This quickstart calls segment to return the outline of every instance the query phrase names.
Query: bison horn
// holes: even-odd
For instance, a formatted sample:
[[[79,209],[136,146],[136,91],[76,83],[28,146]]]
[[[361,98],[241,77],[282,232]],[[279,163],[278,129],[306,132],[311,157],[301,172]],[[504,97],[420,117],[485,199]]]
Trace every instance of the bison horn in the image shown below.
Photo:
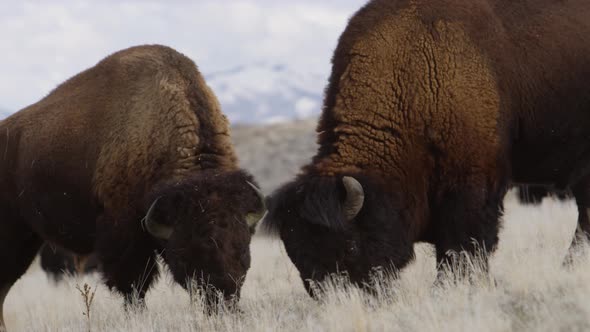
[[[144,225],[148,232],[153,236],[160,239],[167,240],[172,236],[173,228],[167,225],[160,224],[152,219],[153,215],[153,211],[157,203],[160,198],[157,198],[152,204],[148,210],[147,214],[143,220]]]
[[[343,213],[345,217],[346,221],[350,221],[354,219],[362,209],[364,202],[364,197],[365,197],[363,188],[359,181],[354,178],[355,177],[346,176],[342,179],[346,192],[346,198],[343,205]]]
[[[248,185],[253,188],[256,193],[258,196],[262,205],[262,209],[258,212],[251,213],[246,216],[246,220],[249,228],[255,228],[257,224],[266,214],[267,210],[265,204],[265,196],[261,190],[261,189],[252,183],[248,181],[247,180]]]

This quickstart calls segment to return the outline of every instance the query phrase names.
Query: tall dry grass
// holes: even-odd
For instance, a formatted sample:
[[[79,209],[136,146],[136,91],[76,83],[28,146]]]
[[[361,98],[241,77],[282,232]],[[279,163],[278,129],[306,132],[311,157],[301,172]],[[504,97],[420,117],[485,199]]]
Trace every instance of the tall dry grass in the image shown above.
[[[491,272],[497,283],[492,283],[482,274],[473,281],[443,282],[441,287],[432,286],[436,273],[432,247],[417,244],[417,260],[403,271],[399,280],[380,279],[378,296],[369,296],[353,287],[335,284],[327,285],[327,294],[318,302],[308,297],[297,274],[277,239],[256,238],[252,244],[252,266],[243,289],[239,313],[225,313],[210,317],[203,314],[198,304],[191,304],[188,295],[165,274],[147,296],[147,311],[128,314],[123,310],[121,297],[106,290],[95,275],[71,279],[54,286],[36,265],[9,292],[5,306],[6,323],[9,331],[97,331],[381,331],[570,331],[590,330],[590,256],[581,256],[572,270],[565,269],[560,265],[574,230],[577,213],[573,202],[562,203],[547,199],[540,207],[521,207],[511,197],[506,199],[506,212],[499,248],[491,259]],[[84,313],[87,309],[76,286],[86,284],[97,287],[88,326]]]

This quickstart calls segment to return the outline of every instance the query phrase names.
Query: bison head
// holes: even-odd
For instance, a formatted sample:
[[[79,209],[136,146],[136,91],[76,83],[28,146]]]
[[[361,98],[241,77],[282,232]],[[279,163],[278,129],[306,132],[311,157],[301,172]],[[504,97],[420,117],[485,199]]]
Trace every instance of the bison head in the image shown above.
[[[373,269],[380,267],[387,269],[404,267],[414,256],[412,244],[409,240],[408,227],[403,227],[394,195],[383,190],[374,182],[360,176],[314,177],[306,175],[291,183],[285,185],[268,198],[266,204],[269,210],[264,222],[265,228],[279,233],[290,258],[299,271],[308,292],[314,296],[312,282],[320,282],[333,273],[346,273],[352,283],[366,285]]]
[[[240,289],[250,265],[250,256],[249,245],[254,228],[265,212],[263,197],[251,176],[243,171],[225,172],[202,171],[191,179],[163,186],[152,194],[144,225],[147,231],[160,242],[163,250],[162,256],[176,281],[189,290],[195,285],[207,290],[215,289],[215,292],[207,292],[207,302],[216,302],[218,291],[222,293],[226,300],[238,297]]]

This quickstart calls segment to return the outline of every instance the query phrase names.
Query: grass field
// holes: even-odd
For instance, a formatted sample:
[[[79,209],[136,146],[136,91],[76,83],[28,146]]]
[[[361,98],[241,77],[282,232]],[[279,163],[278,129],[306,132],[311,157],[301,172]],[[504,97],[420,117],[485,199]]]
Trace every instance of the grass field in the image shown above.
[[[577,213],[573,202],[559,202],[548,199],[539,207],[520,206],[509,196],[506,201],[506,210],[499,248],[491,260],[491,273],[498,283],[494,284],[482,276],[474,282],[444,283],[439,287],[432,286],[435,276],[433,249],[426,245],[417,245],[417,260],[402,272],[400,280],[383,280],[380,287],[381,295],[373,297],[351,287],[330,285],[326,295],[318,302],[307,297],[296,271],[278,240],[257,237],[252,244],[252,266],[243,289],[239,313],[226,313],[209,317],[201,313],[199,304],[191,304],[185,291],[173,283],[166,274],[147,295],[148,311],[126,314],[122,308],[122,299],[102,286],[97,276],[70,278],[56,286],[49,281],[36,264],[21,278],[8,295],[4,310],[8,331],[210,331],[478,331],[577,331],[590,330],[590,257],[581,255],[572,271],[561,267],[561,263],[574,230]],[[97,291],[90,310],[90,321],[83,313],[85,309],[81,294],[75,287],[88,283]]]

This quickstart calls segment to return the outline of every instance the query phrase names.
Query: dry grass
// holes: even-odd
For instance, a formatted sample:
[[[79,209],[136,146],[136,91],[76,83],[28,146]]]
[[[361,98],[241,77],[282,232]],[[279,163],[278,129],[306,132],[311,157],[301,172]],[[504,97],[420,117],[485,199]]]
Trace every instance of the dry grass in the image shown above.
[[[432,247],[417,245],[418,260],[403,272],[399,280],[381,281],[379,297],[369,297],[356,289],[344,286],[331,285],[327,295],[319,302],[310,299],[306,294],[297,274],[277,240],[258,238],[252,244],[253,264],[242,293],[241,313],[227,313],[209,317],[202,314],[198,304],[190,304],[188,294],[171,282],[169,275],[161,279],[147,297],[148,311],[128,314],[122,310],[122,299],[99,285],[92,306],[90,325],[92,331],[182,331],[199,330],[248,331],[306,330],[345,331],[385,330],[392,331],[522,331],[590,330],[590,258],[582,255],[572,271],[560,267],[574,229],[577,213],[573,202],[559,203],[548,199],[538,208],[520,206],[509,198],[499,249],[492,259],[492,274],[497,280],[497,285],[490,284],[483,276],[473,283],[463,282],[432,287],[435,274]],[[6,320],[9,331],[79,331],[88,330],[85,304],[75,285],[97,284],[97,277],[71,278],[55,287],[35,265],[16,285],[9,294],[5,306]]]

